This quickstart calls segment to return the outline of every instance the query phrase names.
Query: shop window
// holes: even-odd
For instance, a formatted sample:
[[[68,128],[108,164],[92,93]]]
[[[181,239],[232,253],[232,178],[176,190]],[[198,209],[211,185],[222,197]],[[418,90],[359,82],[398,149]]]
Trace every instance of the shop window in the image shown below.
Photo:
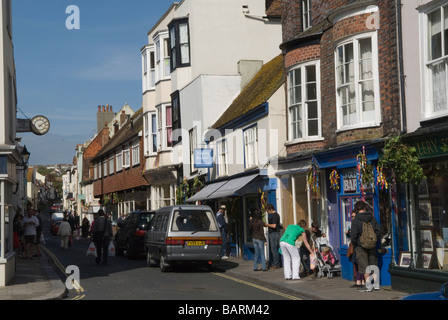
[[[416,199],[418,204],[415,214],[416,227],[416,234],[415,234],[417,250],[416,263],[417,268],[448,271],[448,219],[447,215],[448,207],[448,200],[446,196],[446,191],[448,188],[448,162],[433,162],[423,165],[425,175],[427,178],[420,183],[417,189]]]

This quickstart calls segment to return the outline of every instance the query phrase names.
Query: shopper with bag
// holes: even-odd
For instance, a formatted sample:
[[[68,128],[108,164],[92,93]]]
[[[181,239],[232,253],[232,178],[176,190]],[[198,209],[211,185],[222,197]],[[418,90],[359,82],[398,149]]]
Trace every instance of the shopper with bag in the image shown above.
[[[370,206],[363,200],[356,202],[354,209],[357,211],[356,218],[352,221],[350,237],[353,244],[356,256],[356,259],[360,273],[364,275],[365,285],[357,290],[361,292],[369,292],[373,290],[372,285],[367,286],[367,279],[371,276],[367,271],[368,266],[372,265],[377,266],[378,261],[377,254],[377,250],[376,246],[381,235],[379,226],[377,221],[374,217]]]
[[[106,218],[103,208],[98,211],[98,218],[96,218],[93,225],[92,232],[93,241],[95,244],[97,252],[97,256],[95,260],[98,265],[102,262],[103,265],[106,265],[108,261],[109,249],[109,244],[113,238],[113,234],[111,222]]]

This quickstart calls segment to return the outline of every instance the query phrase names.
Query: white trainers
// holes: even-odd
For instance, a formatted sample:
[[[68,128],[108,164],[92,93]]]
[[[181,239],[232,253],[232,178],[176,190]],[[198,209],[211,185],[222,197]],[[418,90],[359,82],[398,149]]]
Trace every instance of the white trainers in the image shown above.
[[[230,257],[226,256],[222,256],[222,259],[228,259]]]

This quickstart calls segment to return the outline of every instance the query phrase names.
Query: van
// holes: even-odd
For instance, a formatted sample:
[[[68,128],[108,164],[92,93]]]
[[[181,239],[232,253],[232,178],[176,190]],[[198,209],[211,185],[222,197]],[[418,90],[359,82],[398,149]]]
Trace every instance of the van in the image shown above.
[[[197,205],[177,205],[175,206],[165,207],[157,210],[145,235],[145,247],[147,263],[148,266],[159,266],[162,272],[176,264],[188,262],[201,263],[211,266],[221,260],[221,252],[222,240],[218,225],[214,214],[212,210],[209,206]]]

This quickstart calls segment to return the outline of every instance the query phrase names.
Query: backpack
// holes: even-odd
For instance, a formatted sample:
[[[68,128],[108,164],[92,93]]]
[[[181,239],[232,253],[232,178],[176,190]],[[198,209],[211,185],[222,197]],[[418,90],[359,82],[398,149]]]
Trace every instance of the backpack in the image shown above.
[[[377,237],[374,229],[371,223],[369,222],[363,222],[362,229],[362,233],[360,237],[361,246],[366,249],[372,249],[376,247],[377,239]]]

